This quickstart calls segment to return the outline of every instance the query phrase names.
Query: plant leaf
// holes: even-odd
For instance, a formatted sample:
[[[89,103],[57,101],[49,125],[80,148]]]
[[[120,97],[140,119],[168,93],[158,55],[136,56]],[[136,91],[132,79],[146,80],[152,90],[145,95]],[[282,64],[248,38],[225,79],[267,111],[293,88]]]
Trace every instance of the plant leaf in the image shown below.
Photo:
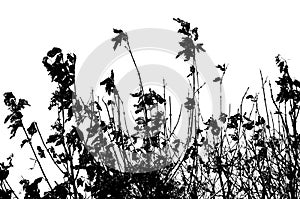
[[[216,77],[213,81],[213,82],[217,82],[221,81],[221,78],[220,77]]]

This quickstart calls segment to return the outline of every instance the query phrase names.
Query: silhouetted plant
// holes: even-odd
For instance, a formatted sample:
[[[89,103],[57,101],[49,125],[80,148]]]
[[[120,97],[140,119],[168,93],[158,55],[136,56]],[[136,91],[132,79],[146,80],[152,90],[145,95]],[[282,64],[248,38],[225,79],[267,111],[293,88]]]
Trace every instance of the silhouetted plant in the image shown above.
[[[117,71],[111,71],[110,76],[101,81],[99,86],[104,86],[106,94],[100,97],[95,95],[92,89],[90,98],[86,103],[76,94],[75,77],[76,56],[72,54],[63,54],[60,48],[55,47],[47,53],[42,62],[52,80],[57,86],[50,100],[49,110],[57,112],[57,118],[51,126],[53,132],[45,139],[35,120],[30,124],[24,124],[22,110],[30,104],[26,99],[17,99],[12,92],[4,93],[4,102],[10,112],[3,123],[9,123],[11,139],[23,132],[25,136],[20,144],[21,148],[29,146],[34,156],[34,162],[38,164],[41,174],[37,179],[20,179],[25,198],[43,199],[92,198],[199,198],[299,198],[300,190],[299,149],[300,135],[297,128],[300,109],[300,82],[290,76],[288,62],[279,55],[275,57],[275,61],[281,75],[276,83],[280,90],[275,99],[271,83],[261,73],[261,93],[249,94],[249,87],[242,97],[240,105],[236,112],[223,113],[221,89],[228,66],[224,64],[215,66],[222,73],[212,81],[220,85],[220,115],[213,115],[205,120],[201,116],[199,100],[200,90],[206,83],[200,84],[198,65],[196,61],[197,53],[204,53],[203,43],[196,43],[199,39],[198,28],[191,28],[190,23],[176,18],[181,27],[178,31],[183,36],[179,44],[183,48],[175,58],[183,57],[185,62],[192,61],[191,65],[187,68],[191,94],[189,93],[183,106],[188,113],[188,129],[184,132],[188,135],[184,146],[184,153],[180,154],[178,148],[184,143],[176,137],[174,132],[178,124],[172,126],[171,98],[166,99],[164,79],[163,94],[150,88],[147,92],[142,81],[142,75],[132,53],[128,34],[122,30],[114,29],[113,50],[123,45],[130,55],[138,76],[139,89],[130,95],[137,101],[132,107],[135,111],[134,117],[136,124],[134,129],[128,129],[122,100],[114,81]],[[6,162],[0,163],[0,199],[19,198],[14,189],[8,182],[9,170],[12,166],[12,154]],[[50,159],[58,170],[63,175],[62,179],[53,178],[43,167],[43,159]],[[44,193],[40,193],[39,185],[44,179],[49,189]],[[41,147],[32,141],[33,136],[38,136],[41,141]],[[157,109],[158,105],[164,105],[164,112]],[[207,134],[212,134],[213,140],[209,142]],[[139,140],[143,141],[141,147],[135,146]],[[167,115],[167,102],[170,107],[170,114]],[[267,93],[266,86],[268,82],[269,88]],[[172,156],[165,156],[172,151]]]

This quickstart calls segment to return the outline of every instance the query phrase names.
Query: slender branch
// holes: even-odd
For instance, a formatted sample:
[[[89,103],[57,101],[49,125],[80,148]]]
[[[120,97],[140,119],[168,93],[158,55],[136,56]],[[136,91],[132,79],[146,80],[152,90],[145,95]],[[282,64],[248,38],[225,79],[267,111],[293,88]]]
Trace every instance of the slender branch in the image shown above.
[[[52,190],[53,190],[51,185],[45,173],[43,168],[37,155],[34,149],[30,138],[29,137],[27,132],[22,122],[21,126],[22,124],[22,128],[26,136],[27,140],[29,140],[29,142],[28,142],[34,155],[36,160],[43,175],[48,185],[52,192]]]
[[[126,39],[127,43],[127,47],[128,46],[127,50],[128,50],[130,54],[136,70],[138,75],[139,80],[140,88],[142,92],[142,102],[144,110],[144,114],[146,123],[146,125],[148,121],[147,116],[147,111],[146,104],[144,102],[144,93],[145,95],[144,91],[141,75],[137,65],[131,49],[129,41],[129,36],[127,40]]]
[[[54,159],[52,155],[46,145],[43,138],[42,137],[41,133],[38,126],[36,122],[35,123],[36,128],[41,140],[43,145],[50,157],[53,162],[56,166],[63,174],[65,173],[58,165]]]

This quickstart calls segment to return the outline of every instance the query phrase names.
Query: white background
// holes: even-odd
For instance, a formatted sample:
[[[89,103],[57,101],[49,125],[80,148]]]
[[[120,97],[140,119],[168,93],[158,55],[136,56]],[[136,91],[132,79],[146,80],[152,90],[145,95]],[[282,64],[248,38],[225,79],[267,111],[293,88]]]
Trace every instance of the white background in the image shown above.
[[[173,30],[177,30],[179,26],[171,18],[178,17],[190,22],[194,26],[199,27],[200,39],[212,60],[217,64],[229,63],[229,68],[225,78],[225,89],[227,101],[237,105],[248,85],[251,93],[258,92],[260,85],[259,69],[273,81],[279,75],[275,65],[274,57],[279,53],[288,60],[292,73],[296,77],[300,78],[299,58],[300,34],[299,23],[300,15],[298,1],[212,1],[179,1],[159,0],[143,1],[139,0],[117,1],[63,1],[59,0],[45,1],[0,1],[0,94],[10,90],[18,97],[26,98],[32,106],[24,111],[24,121],[28,126],[33,119],[38,122],[41,130],[46,137],[56,116],[47,110],[51,93],[55,87],[51,83],[46,71],[41,62],[42,58],[48,50],[55,46],[62,48],[65,52],[74,52],[78,58],[77,67],[79,68],[90,53],[102,42],[113,36],[112,28],[120,28],[126,30],[130,30],[142,28],[161,28]],[[15,152],[14,162],[15,168],[11,170],[10,182],[16,189],[18,193],[21,189],[17,182],[23,177],[30,179],[41,176],[37,167],[33,173],[28,169],[34,164],[28,159],[34,155],[28,150],[30,146],[25,146],[21,153],[19,145],[24,136],[21,130],[13,140],[9,140],[9,132],[3,122],[5,117],[8,113],[3,105],[3,97],[0,97],[0,161],[4,160],[10,153]],[[56,172],[53,168],[52,174],[55,180]],[[54,166],[46,163],[49,168]]]

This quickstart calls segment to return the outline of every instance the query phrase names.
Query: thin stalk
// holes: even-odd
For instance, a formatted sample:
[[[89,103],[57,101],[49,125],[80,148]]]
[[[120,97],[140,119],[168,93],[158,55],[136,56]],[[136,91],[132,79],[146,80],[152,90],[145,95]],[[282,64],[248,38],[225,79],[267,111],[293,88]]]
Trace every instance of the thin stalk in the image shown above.
[[[130,46],[129,39],[128,37],[127,42],[127,46],[128,46],[127,50],[128,50],[130,54],[136,70],[138,75],[139,80],[140,88],[141,89],[143,98],[142,97],[143,102],[142,100],[144,110],[144,114],[146,123],[146,125],[148,121],[147,116],[147,111],[146,104],[144,102],[144,93],[145,95],[144,91],[141,75],[137,65]]]
[[[60,171],[64,174],[64,172],[58,165],[55,161],[52,155],[46,145],[43,138],[42,137],[41,133],[37,124],[36,122],[35,124],[36,128],[41,140],[43,145],[50,157],[53,162]]]
[[[37,155],[34,149],[31,141],[25,128],[22,122],[22,128],[26,136],[27,140],[29,140],[29,142],[28,142],[35,157],[35,161],[36,160],[43,175],[48,185],[52,192],[52,190],[53,190],[51,185],[45,173],[43,168]]]

